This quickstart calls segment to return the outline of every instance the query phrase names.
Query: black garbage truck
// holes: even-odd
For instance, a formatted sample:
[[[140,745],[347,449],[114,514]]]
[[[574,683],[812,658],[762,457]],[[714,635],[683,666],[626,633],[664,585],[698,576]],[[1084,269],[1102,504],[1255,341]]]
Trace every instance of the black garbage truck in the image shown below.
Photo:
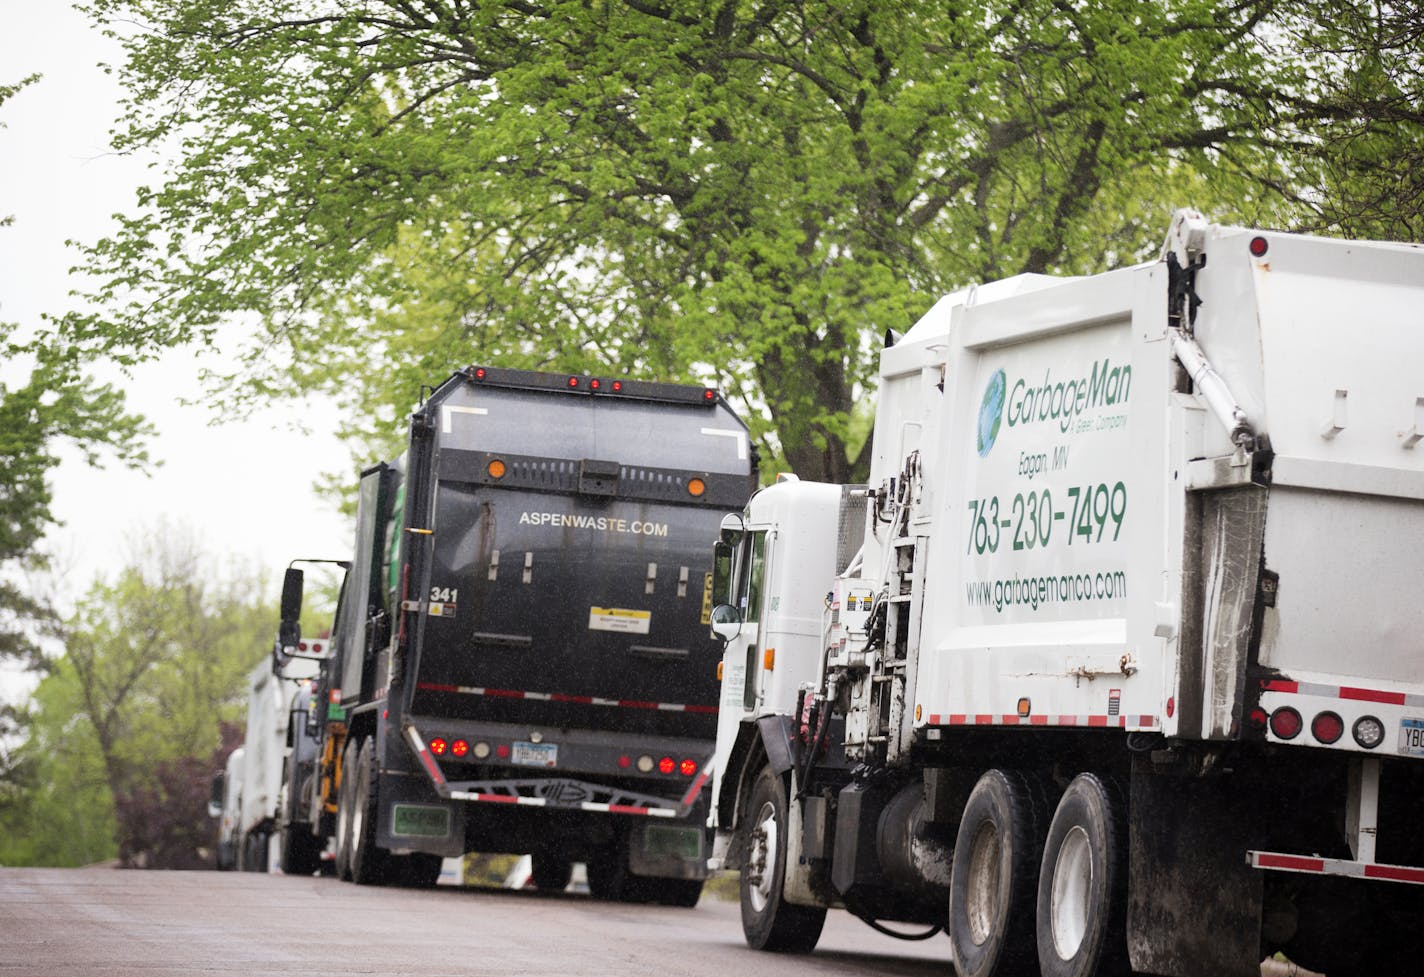
[[[333,856],[337,874],[360,883],[434,884],[444,858],[471,852],[530,854],[537,887],[562,889],[576,861],[586,864],[589,889],[598,898],[692,906],[706,877],[707,795],[717,722],[719,647],[709,633],[711,556],[706,545],[726,511],[744,506],[757,481],[757,459],[745,424],[713,388],[472,365],[437,386],[411,416],[407,451],[361,472],[355,540],[320,675],[291,727],[294,744],[284,803],[283,869],[305,875]],[[284,580],[277,657],[301,657],[302,570],[292,567]]]

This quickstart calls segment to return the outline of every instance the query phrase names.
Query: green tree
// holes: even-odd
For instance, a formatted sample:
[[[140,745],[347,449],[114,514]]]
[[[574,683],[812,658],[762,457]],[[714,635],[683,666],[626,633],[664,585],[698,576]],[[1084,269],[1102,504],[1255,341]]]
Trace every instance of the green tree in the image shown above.
[[[95,858],[96,839],[106,840],[101,852],[130,865],[189,867],[197,863],[196,848],[211,843],[213,829],[201,805],[222,746],[222,723],[239,721],[245,708],[245,676],[268,652],[276,616],[264,576],[241,570],[227,572],[193,542],[191,534],[160,525],[114,582],[96,581],[62,629],[64,652],[39,686],[20,728],[26,739],[16,751],[18,777],[0,805],[0,862],[26,860],[49,864],[73,864]],[[56,818],[66,795],[87,802]]]
[[[880,335],[904,327],[949,287],[1021,272],[1087,272],[1139,259],[1156,246],[1171,208],[1186,202],[1250,220],[1278,218],[1277,138],[1267,129],[1274,92],[1250,81],[1266,75],[1299,88],[1309,75],[1265,45],[1282,1],[1137,0],[968,2],[777,0],[468,3],[461,0],[222,0],[91,0],[88,9],[100,23],[136,22],[122,75],[130,93],[118,147],[177,146],[177,162],[141,198],[119,232],[87,252],[99,281],[92,314],[70,317],[57,337],[82,351],[133,359],[188,340],[230,343],[220,332],[234,321],[261,321],[261,334],[227,384],[254,399],[324,388],[349,398],[358,432],[388,434],[419,386],[470,360],[717,382],[745,402],[763,448],[803,475],[841,481],[865,470],[851,415],[872,377]]]
[[[20,584],[23,573],[48,565],[41,546],[45,533],[57,523],[50,507],[52,497],[48,480],[60,462],[59,447],[65,443],[78,447],[88,464],[98,464],[107,456],[134,468],[149,462],[144,443],[153,430],[142,418],[126,413],[124,395],[109,385],[96,385],[82,374],[76,357],[52,348],[33,364],[26,379],[15,385],[0,380],[0,659],[14,659],[36,668],[44,667],[37,640],[53,622],[48,605]],[[18,326],[0,321],[0,359],[12,366],[23,354],[13,341]],[[34,75],[14,85],[0,85],[0,106],[40,78]],[[0,228],[12,223],[9,217],[0,219]],[[4,758],[0,753],[0,774],[4,773]]]
[[[1313,227],[1362,237],[1408,241],[1424,241],[1424,5],[1417,0],[1366,2],[1359,0],[1323,0],[1311,7],[1311,15],[1288,22],[1289,35],[1296,48],[1322,67],[1319,97],[1296,102],[1283,120],[1285,133],[1301,147],[1304,165],[1310,169],[1299,197]]]

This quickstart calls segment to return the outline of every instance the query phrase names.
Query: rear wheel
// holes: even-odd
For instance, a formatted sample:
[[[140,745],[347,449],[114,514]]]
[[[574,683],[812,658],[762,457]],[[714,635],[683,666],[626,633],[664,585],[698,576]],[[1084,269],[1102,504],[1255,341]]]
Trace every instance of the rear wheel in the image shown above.
[[[389,854],[375,844],[378,809],[376,762],[373,738],[367,738],[360,746],[352,795],[350,837],[350,868],[352,881],[364,885],[380,884],[387,880]]]
[[[815,948],[825,922],[826,908],[792,905],[784,900],[787,828],[788,823],[786,790],[780,777],[768,766],[763,769],[753,786],[747,810],[750,814],[745,858],[740,877],[741,918],[746,941],[752,948],[776,952],[805,953]]]
[[[441,856],[427,853],[415,853],[401,856],[386,856],[388,880],[397,885],[410,888],[429,888],[434,886],[440,877],[443,860]]]
[[[536,853],[531,856],[531,878],[536,888],[541,891],[550,892],[561,892],[568,886],[572,877],[572,864],[570,860],[547,854]]]
[[[960,822],[952,860],[948,929],[959,977],[986,977],[1030,971],[1035,957],[1035,904],[1037,875],[1043,847],[1046,805],[1042,783],[1016,772],[991,769],[980,778],[971,793]]]
[[[586,864],[587,878],[590,894],[596,899],[604,901],[628,901],[631,897],[630,891],[632,875],[628,868],[626,841],[620,839],[610,848],[602,850],[590,856]]]
[[[313,835],[305,824],[298,823],[289,825],[281,831],[281,841],[280,856],[282,873],[292,875],[313,875],[321,866],[322,842]]]
[[[1128,973],[1125,926],[1126,880],[1126,813],[1120,789],[1086,772],[1073,780],[1058,803],[1045,841],[1037,893],[1037,941],[1042,977],[1103,977]]]
[[[338,877],[344,880],[351,880],[352,827],[353,790],[356,778],[358,741],[350,738],[346,743],[342,756],[338,793],[338,808],[336,816],[336,833],[335,870]]]
[[[695,906],[700,898],[704,881],[696,879],[636,877],[634,887],[641,900],[647,901],[670,907],[690,908]]]

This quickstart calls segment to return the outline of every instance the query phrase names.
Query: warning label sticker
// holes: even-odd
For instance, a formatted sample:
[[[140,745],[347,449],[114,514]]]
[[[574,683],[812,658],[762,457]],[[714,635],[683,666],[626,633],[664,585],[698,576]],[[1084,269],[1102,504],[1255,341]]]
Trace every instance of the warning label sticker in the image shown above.
[[[648,634],[650,628],[651,612],[643,610],[591,607],[588,626],[590,630],[596,630],[637,634]]]

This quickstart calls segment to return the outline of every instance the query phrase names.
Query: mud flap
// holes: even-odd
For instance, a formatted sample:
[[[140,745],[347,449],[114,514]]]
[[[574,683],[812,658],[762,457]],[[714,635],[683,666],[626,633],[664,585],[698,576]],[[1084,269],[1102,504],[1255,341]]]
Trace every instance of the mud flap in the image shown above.
[[[1260,977],[1260,923],[1262,904],[1262,878],[1246,864],[1247,827],[1260,817],[1259,798],[1233,776],[1195,777],[1153,772],[1149,763],[1140,760],[1132,775],[1130,813],[1130,875],[1127,931],[1132,970],[1188,977]]]
[[[394,854],[421,852],[448,857],[458,857],[464,854],[465,841],[464,806],[438,797],[424,778],[395,775],[382,777],[380,783],[381,792],[376,844]]]
[[[628,838],[629,867],[634,875],[686,879],[704,879],[708,877],[706,831],[696,818],[686,821],[667,821],[662,819],[638,818],[629,825]],[[705,821],[705,810],[700,804],[696,809]]]

